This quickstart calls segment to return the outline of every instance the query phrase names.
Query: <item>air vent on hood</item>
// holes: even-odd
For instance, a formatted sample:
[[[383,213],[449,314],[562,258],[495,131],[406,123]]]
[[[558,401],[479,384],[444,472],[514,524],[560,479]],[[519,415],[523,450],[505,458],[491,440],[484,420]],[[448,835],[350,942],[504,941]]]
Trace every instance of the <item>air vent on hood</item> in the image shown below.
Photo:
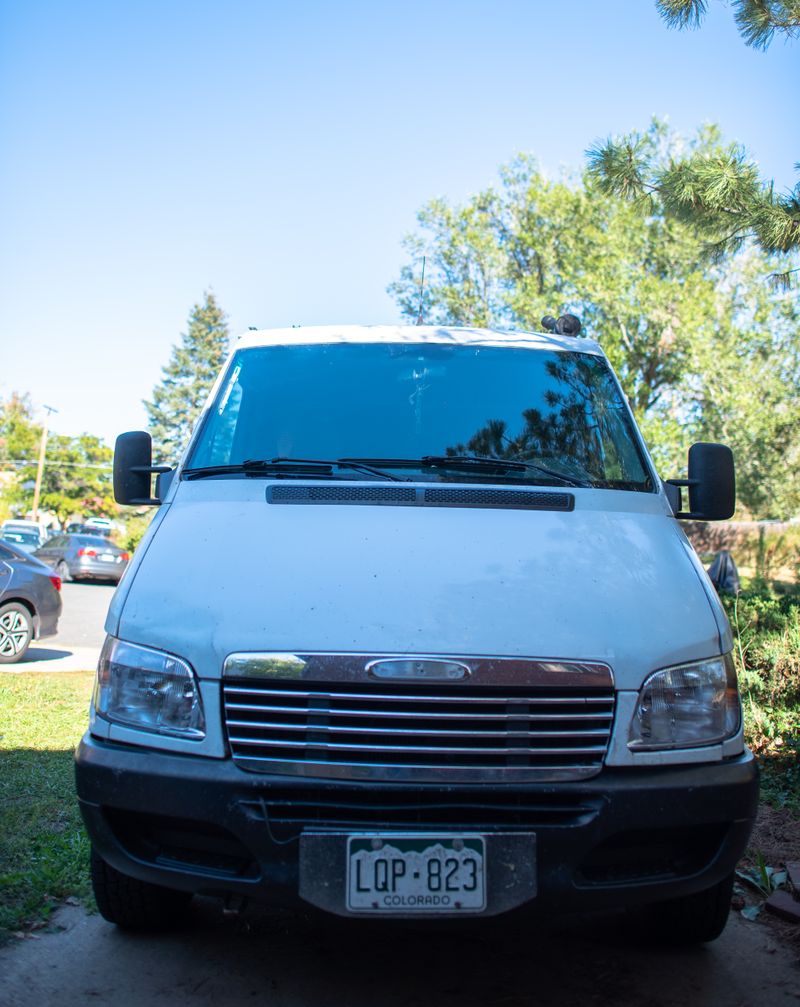
[[[494,508],[570,511],[574,509],[574,496],[569,493],[469,487],[408,487],[380,485],[281,484],[267,486],[266,499],[269,504],[334,504]]]
[[[268,503],[279,504],[375,504],[414,505],[416,501],[416,490],[412,487],[405,487],[380,485],[376,486],[352,485],[283,485],[268,486],[266,495]]]
[[[533,509],[548,510],[572,510],[574,506],[574,496],[566,493],[536,492],[528,491],[474,488],[437,487],[424,489],[424,504],[436,506]]]

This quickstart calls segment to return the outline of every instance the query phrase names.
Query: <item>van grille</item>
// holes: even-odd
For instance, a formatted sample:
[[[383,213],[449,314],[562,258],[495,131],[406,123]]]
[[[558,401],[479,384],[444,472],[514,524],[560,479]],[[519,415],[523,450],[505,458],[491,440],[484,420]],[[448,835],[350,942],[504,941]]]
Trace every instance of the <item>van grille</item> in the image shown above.
[[[244,769],[281,774],[358,779],[452,781],[489,780],[518,782],[584,778],[599,772],[608,744],[614,713],[613,687],[560,688],[495,686],[405,685],[384,684],[259,681],[243,678],[224,681],[224,710],[227,735],[233,757]]]

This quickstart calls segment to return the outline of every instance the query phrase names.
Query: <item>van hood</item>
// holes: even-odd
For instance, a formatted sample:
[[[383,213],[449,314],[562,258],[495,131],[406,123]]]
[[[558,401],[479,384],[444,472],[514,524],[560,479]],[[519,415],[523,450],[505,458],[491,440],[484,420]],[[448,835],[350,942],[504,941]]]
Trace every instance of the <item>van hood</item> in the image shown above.
[[[660,495],[603,490],[575,490],[575,509],[569,512],[436,507],[266,503],[264,480],[210,480],[181,483],[146,543],[138,551],[109,614],[107,630],[125,640],[170,651],[188,660],[201,678],[219,678],[226,655],[241,651],[332,652],[507,656],[605,662],[612,667],[618,688],[636,689],[653,669],[720,653],[720,616],[712,608],[703,571]]]

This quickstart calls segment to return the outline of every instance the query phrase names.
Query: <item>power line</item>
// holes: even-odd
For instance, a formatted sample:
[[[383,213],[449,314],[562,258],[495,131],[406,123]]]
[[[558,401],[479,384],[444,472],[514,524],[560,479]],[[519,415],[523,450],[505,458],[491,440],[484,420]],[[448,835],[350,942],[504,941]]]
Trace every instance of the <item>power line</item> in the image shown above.
[[[61,466],[98,469],[113,470],[113,463],[90,463],[78,462],[58,461],[46,459],[47,466]],[[36,464],[35,460],[25,459],[9,459],[2,463],[5,466],[13,465],[18,467],[33,466]]]

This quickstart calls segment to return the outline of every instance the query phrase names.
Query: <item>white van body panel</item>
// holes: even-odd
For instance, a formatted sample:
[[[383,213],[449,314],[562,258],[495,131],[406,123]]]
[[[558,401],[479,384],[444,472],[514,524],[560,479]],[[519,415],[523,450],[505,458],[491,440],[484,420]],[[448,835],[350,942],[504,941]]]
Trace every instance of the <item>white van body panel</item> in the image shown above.
[[[260,478],[214,479],[180,482],[138,565],[126,577],[124,602],[109,617],[108,629],[124,640],[171,651],[189,661],[202,679],[219,679],[225,656],[242,651],[334,652],[515,656],[602,661],[611,666],[618,690],[637,690],[652,670],[721,653],[720,627],[678,527],[662,494],[575,488],[573,512],[412,506],[268,504],[264,493],[270,480]]]

